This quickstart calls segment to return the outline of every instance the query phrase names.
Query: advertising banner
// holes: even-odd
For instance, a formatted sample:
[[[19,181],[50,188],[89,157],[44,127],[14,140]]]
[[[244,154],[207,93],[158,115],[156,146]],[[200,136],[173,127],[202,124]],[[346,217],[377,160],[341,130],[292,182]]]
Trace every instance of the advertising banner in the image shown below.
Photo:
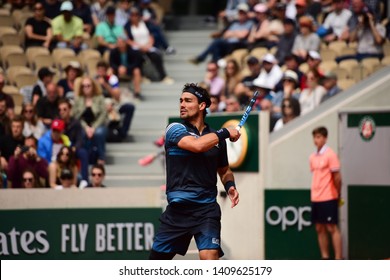
[[[52,260],[75,259],[135,259],[139,260],[147,259],[158,224],[158,219],[161,213],[161,208],[100,208],[95,209],[39,209],[17,210],[0,210],[0,259],[48,259]]]

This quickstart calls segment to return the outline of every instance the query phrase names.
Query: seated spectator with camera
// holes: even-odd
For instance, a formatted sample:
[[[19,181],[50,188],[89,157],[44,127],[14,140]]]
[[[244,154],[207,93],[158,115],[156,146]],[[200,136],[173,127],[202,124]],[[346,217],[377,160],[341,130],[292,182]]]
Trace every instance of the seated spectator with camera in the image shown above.
[[[8,167],[8,179],[12,184],[12,188],[23,188],[24,182],[24,171],[28,169],[32,171],[39,177],[44,178],[48,178],[48,164],[46,160],[38,156],[37,151],[37,139],[33,136],[29,136],[25,138],[23,147],[22,145],[17,146],[14,152],[14,155],[10,157]]]

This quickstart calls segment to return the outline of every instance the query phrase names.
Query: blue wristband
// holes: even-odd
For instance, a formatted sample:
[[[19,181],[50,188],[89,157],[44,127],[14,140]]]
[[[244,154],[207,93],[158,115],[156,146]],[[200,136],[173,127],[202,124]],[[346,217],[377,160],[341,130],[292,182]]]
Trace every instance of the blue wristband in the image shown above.
[[[230,188],[230,187],[234,186],[232,187],[236,188],[235,183],[234,181],[229,181],[225,183],[224,186],[226,192],[228,193],[228,192]]]
[[[219,139],[219,141],[225,140],[226,139],[230,137],[230,135],[229,131],[225,128],[222,128],[215,132],[215,133]]]

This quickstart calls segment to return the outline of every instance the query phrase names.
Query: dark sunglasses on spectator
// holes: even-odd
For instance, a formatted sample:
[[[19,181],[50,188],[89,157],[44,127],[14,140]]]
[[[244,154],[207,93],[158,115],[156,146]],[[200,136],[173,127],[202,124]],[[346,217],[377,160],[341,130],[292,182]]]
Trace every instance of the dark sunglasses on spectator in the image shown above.
[[[103,174],[101,173],[92,173],[92,176],[95,177],[95,176],[102,177]]]
[[[291,108],[291,105],[289,104],[282,104],[282,108]]]
[[[24,110],[24,113],[33,113],[33,110]]]
[[[23,178],[23,181],[26,182],[32,182],[33,180],[32,176],[31,178]]]
[[[73,177],[68,175],[64,175],[66,176],[61,176],[60,179],[63,180],[69,180],[73,179]]]

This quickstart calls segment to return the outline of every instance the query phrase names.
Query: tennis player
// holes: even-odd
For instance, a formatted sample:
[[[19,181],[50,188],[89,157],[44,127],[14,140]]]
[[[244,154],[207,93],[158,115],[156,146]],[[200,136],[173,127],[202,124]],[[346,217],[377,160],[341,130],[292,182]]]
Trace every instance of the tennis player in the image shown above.
[[[149,259],[156,260],[171,260],[176,254],[185,255],[191,240],[194,236],[199,252],[199,259],[204,260],[218,259],[223,256],[220,234],[221,230],[221,209],[216,201],[217,191],[217,172],[234,207],[239,203],[239,194],[236,188],[233,174],[229,167],[225,139],[230,138],[230,141],[237,141],[241,134],[234,128],[223,128],[217,131],[209,127],[204,121],[206,114],[206,109],[211,105],[210,96],[206,90],[194,84],[185,84],[180,99],[180,117],[184,123],[173,123],[167,126],[165,134],[166,165],[167,175],[167,193],[168,206],[160,218],[161,223],[153,244]]]

